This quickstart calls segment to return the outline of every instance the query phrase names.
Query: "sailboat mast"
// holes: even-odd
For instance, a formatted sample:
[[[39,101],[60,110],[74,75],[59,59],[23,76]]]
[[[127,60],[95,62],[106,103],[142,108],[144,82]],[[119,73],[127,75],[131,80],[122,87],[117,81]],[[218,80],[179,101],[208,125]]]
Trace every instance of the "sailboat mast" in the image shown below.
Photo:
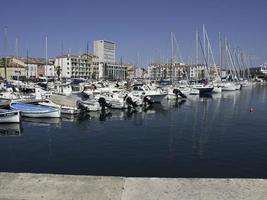
[[[45,59],[46,66],[47,68],[48,60],[48,55],[47,51],[48,45],[48,39],[46,35],[45,40],[45,57],[46,61]]]
[[[222,69],[222,49],[221,38],[221,34],[219,31],[219,64]]]
[[[195,37],[196,43],[196,59],[195,63],[196,61],[196,66],[197,66],[199,61],[197,60],[199,59],[198,56],[199,58],[198,51],[198,30],[196,30],[196,39]]]
[[[8,55],[7,50],[7,27],[5,27],[4,30],[4,44],[5,58],[5,66],[4,70],[5,76],[5,80],[7,80],[7,53]]]
[[[173,77],[172,78],[173,74],[172,75],[173,71],[174,57],[174,46],[173,41],[174,43],[173,38],[173,32],[171,32],[171,67],[170,78],[172,82],[173,80],[172,81]]]
[[[27,59],[26,57],[27,67],[26,65],[27,69],[26,78],[27,83],[28,83],[29,75],[29,64],[28,66],[29,62],[28,60],[29,58],[29,51],[27,48]]]
[[[45,62],[46,66],[45,67],[46,76],[47,82],[46,86],[48,90],[48,70],[49,72],[48,67],[48,51],[47,53],[48,45],[48,38],[46,35],[45,40],[45,57],[46,55],[45,60],[46,58]]]
[[[206,43],[205,30],[205,24],[203,24],[203,45],[204,57],[205,61],[207,59],[206,54]]]
[[[16,59],[18,59],[18,38],[16,38],[15,43],[15,47]],[[19,74],[18,65],[16,61],[16,67],[17,73],[16,71],[17,75],[17,80],[19,80]]]

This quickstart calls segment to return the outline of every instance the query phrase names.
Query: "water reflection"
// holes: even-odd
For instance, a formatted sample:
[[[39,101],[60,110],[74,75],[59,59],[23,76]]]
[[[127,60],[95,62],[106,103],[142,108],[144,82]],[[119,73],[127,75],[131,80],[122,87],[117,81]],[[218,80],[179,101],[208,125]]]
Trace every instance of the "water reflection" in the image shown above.
[[[21,124],[17,124],[18,123],[14,124],[1,124],[0,127],[0,136],[21,136],[22,132],[23,128],[22,130]]]
[[[58,128],[61,128],[61,118],[32,118],[25,117],[21,120],[26,123],[34,126],[50,126]]]

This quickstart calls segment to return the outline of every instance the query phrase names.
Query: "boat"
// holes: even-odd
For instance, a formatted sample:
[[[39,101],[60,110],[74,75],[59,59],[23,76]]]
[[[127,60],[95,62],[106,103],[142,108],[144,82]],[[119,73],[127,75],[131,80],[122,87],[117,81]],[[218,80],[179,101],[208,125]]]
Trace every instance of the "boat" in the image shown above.
[[[205,85],[200,84],[196,85],[193,85],[193,89],[195,89],[199,90],[199,94],[203,94],[210,93],[213,91],[214,87],[210,85]]]
[[[151,88],[147,85],[134,85],[133,87],[133,91],[129,93],[130,95],[135,96],[140,96],[138,97],[143,98],[147,97],[151,103],[161,103],[161,102],[168,94],[165,92],[160,88]]]
[[[47,106],[39,105],[34,105],[25,103],[17,102],[11,102],[10,107],[12,109],[21,111],[21,115],[26,117],[45,118],[58,118],[61,116],[61,112],[59,108],[55,108]]]
[[[66,114],[75,115],[79,113],[80,111],[76,106],[64,105],[60,105],[55,103],[50,100],[46,100],[42,102],[37,103],[40,105],[47,106],[60,109],[61,110],[61,114]]]
[[[222,86],[222,91],[235,91],[236,89],[236,87],[233,83],[227,82],[225,83],[224,83],[220,86]]]
[[[0,123],[19,123],[20,121],[20,112],[18,110],[14,110],[0,109]]]

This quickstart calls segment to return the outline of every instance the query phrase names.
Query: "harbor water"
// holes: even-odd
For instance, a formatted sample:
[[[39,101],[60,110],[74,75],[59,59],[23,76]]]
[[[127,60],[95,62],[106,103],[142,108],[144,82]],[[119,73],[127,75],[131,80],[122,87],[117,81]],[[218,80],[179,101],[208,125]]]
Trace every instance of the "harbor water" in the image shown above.
[[[239,178],[267,178],[267,105],[267,87],[258,85],[251,88],[244,88],[240,91],[224,92],[219,94],[204,96],[193,96],[185,100],[174,101],[165,101],[161,104],[155,104],[152,108],[137,112],[132,112],[113,110],[102,113],[96,112],[86,116],[72,117],[64,116],[60,119],[50,119],[24,118],[21,124],[14,124],[0,125],[0,172],[9,172],[53,173],[60,174],[147,177],[197,177],[206,178],[210,177]]]

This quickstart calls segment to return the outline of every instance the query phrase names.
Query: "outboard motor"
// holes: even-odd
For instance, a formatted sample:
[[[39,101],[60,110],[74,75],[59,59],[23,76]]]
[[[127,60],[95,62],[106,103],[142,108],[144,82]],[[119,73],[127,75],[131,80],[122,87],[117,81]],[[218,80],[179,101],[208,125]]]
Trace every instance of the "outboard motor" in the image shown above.
[[[98,101],[98,104],[99,102],[101,109],[102,107],[102,111],[105,110],[106,107],[109,108],[112,106],[106,102],[105,98],[101,97],[100,97]]]
[[[91,97],[89,95],[83,92],[81,92],[81,97],[82,101],[85,101],[89,99]]]
[[[77,108],[80,110],[80,117],[82,117],[83,118],[88,116],[88,114],[89,110],[87,106],[84,106],[86,105],[81,102],[83,101],[78,100],[76,103]]]
[[[137,103],[132,100],[132,98],[127,95],[124,97],[124,100],[128,106],[128,109],[132,109],[131,108],[135,109],[137,107]]]
[[[152,102],[149,96],[145,96],[143,99],[144,104],[145,108],[147,106],[151,106],[152,104]]]
[[[187,98],[187,96],[182,93],[179,89],[174,89],[173,92],[176,96],[178,99],[178,95],[182,97],[183,98]]]

